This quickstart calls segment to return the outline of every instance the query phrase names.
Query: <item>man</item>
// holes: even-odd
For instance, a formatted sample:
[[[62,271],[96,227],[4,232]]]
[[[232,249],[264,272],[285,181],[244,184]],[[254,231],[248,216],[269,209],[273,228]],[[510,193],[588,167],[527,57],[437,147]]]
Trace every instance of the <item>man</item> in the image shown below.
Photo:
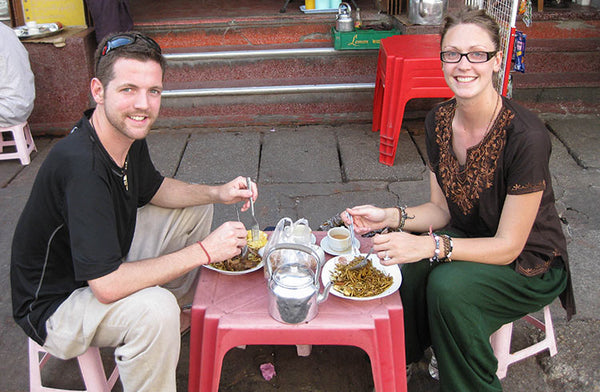
[[[138,32],[108,36],[100,45],[96,53],[96,77],[91,80],[91,93],[96,103],[96,109],[87,111],[68,136],[55,145],[40,169],[14,235],[11,266],[11,280],[14,318],[27,334],[54,356],[66,359],[80,355],[90,346],[115,347],[115,357],[125,391],[176,391],[175,371],[179,355],[181,305],[191,302],[199,265],[233,258],[246,243],[246,230],[241,222],[226,222],[210,234],[213,202],[229,204],[245,201],[242,210],[247,210],[250,197],[257,198],[256,184],[248,190],[243,176],[221,186],[196,185],[162,177],[153,166],[145,139],[159,112],[165,61],[156,42]]]
[[[107,36],[114,33],[131,31],[133,27],[133,21],[130,10],[129,0],[86,0],[87,7],[91,15],[96,37],[96,41],[98,44]]]
[[[11,28],[0,21],[0,127],[4,128],[13,126],[27,121],[33,109],[35,96],[34,74],[31,69],[28,52]]]

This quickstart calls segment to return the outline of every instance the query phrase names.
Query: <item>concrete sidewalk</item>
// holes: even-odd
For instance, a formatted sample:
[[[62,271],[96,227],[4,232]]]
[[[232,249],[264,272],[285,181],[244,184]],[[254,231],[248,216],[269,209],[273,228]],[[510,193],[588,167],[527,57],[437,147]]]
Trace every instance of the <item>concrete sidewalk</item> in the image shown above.
[[[355,124],[340,126],[305,126],[294,128],[241,128],[221,130],[174,129],[157,129],[148,138],[155,164],[163,174],[187,181],[206,183],[223,183],[239,175],[250,176],[259,182],[259,199],[255,205],[261,227],[273,225],[282,217],[307,218],[314,230],[323,221],[348,206],[367,203],[384,206],[400,203],[411,205],[427,200],[428,192],[424,154],[424,138],[420,122],[415,122],[401,135],[395,165],[389,168],[378,162],[378,134],[370,131],[370,124]],[[551,358],[545,353],[510,366],[507,377],[502,381],[505,391],[600,391],[600,349],[600,325],[598,307],[600,272],[596,265],[600,246],[600,116],[558,117],[544,115],[554,146],[551,164],[558,209],[568,238],[578,313],[568,324],[557,300],[552,307],[559,354]],[[372,391],[372,381],[368,359],[359,349],[343,347],[318,347],[308,358],[296,357],[291,347],[259,346],[243,350],[235,349],[225,358],[220,391]],[[25,336],[12,320],[9,273],[11,240],[16,222],[27,198],[38,168],[56,139],[36,138],[38,150],[29,166],[22,167],[17,160],[0,162],[0,271],[0,345],[0,391],[28,391],[27,349]],[[78,385],[76,366],[71,362],[50,364],[46,376],[50,383]],[[421,362],[409,385],[411,391],[438,391],[437,383],[429,378],[425,362]],[[518,321],[514,327],[513,348],[529,344],[541,337],[539,331]],[[189,339],[188,335],[184,340],[178,375],[180,391],[187,391]],[[275,363],[278,376],[268,382],[261,378],[257,365],[264,357]],[[214,226],[235,218],[235,210],[230,206],[216,205]],[[341,357],[348,362],[347,374],[335,359]],[[248,214],[242,214],[242,220],[249,226]]]

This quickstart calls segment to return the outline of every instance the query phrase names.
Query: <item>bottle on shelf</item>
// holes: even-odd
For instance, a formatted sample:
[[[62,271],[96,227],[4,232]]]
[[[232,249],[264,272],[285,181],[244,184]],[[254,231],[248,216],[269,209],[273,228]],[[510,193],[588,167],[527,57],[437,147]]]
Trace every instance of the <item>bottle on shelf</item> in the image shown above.
[[[356,8],[355,18],[354,25],[355,29],[360,29],[362,26],[362,22],[360,12],[360,8]]]

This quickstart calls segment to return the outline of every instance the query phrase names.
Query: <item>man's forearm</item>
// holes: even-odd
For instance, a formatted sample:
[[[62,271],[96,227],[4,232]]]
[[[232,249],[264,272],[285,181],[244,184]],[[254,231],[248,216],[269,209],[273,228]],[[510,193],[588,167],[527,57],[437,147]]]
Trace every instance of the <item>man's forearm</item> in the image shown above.
[[[159,189],[152,199],[151,203],[158,206],[168,208],[182,208],[191,206],[212,204],[217,202],[215,188],[211,186],[198,184],[192,184],[170,178],[165,178]]]
[[[175,252],[154,258],[122,263],[118,269],[109,274],[99,278],[87,281],[97,299],[103,303],[111,303],[145,288],[167,283],[189,272],[202,264],[208,263],[208,259],[206,254],[199,245],[193,244]]]

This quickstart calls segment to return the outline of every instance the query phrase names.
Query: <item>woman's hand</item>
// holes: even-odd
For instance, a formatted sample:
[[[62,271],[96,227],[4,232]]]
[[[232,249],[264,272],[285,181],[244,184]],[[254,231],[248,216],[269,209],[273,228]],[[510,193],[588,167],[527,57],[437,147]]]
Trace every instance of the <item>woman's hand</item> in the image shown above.
[[[240,254],[242,247],[246,245],[247,231],[242,222],[233,221],[224,223],[212,232],[205,238],[201,241],[206,251],[210,256],[211,262],[217,262],[226,260]]]
[[[373,248],[383,265],[402,264],[416,262],[422,259],[432,257],[435,249],[435,244],[430,236],[415,235],[404,232],[396,232],[392,233],[375,235],[373,239]]]
[[[246,177],[239,176],[233,180],[216,188],[218,199],[224,204],[234,204],[244,200],[246,201],[241,208],[241,211],[246,211],[250,206],[249,200],[252,196],[254,202],[258,197],[258,189],[256,184],[252,180],[250,183],[250,190],[247,185]]]
[[[363,234],[389,226],[389,220],[390,210],[380,208],[370,205],[363,205],[347,209],[339,215],[347,226],[350,222],[347,214],[351,215],[353,219],[355,231],[358,234]]]

